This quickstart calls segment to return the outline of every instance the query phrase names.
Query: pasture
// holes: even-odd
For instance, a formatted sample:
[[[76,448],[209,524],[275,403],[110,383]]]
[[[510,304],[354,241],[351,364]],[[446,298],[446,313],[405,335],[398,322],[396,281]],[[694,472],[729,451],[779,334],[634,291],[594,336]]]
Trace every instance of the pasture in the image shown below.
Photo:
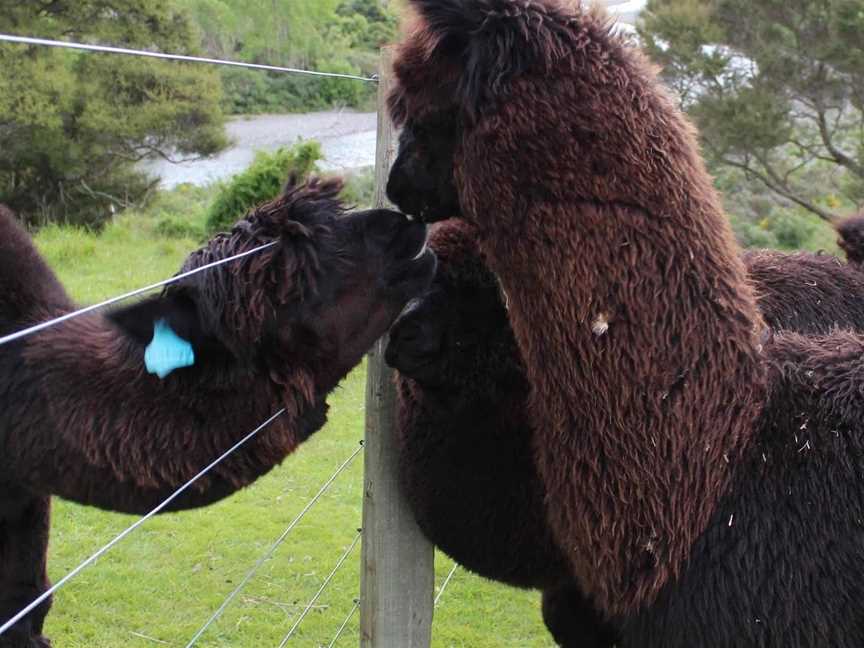
[[[45,630],[58,648],[94,648],[183,646],[342,462],[352,454],[363,434],[365,366],[358,367],[331,397],[329,423],[274,471],[246,490],[205,509],[161,516],[146,524],[58,593]],[[231,606],[195,645],[228,648],[277,646],[355,536],[361,519],[362,458],[360,454],[297,526]],[[147,213],[127,213],[97,233],[63,226],[44,227],[35,238],[39,247],[75,299],[86,304],[171,276],[198,242],[192,235],[208,192],[181,187],[161,197]],[[495,585],[458,569],[436,609],[432,645],[437,648],[464,647],[544,648],[553,646],[540,619],[539,594]],[[48,570],[55,581],[134,521],[134,517],[100,511],[55,499]],[[328,646],[359,593],[359,544],[287,645],[309,647]],[[358,645],[358,616],[356,612],[336,646]],[[436,584],[440,586],[453,564],[445,555],[436,555]],[[194,225],[188,231],[163,225],[180,219]]]

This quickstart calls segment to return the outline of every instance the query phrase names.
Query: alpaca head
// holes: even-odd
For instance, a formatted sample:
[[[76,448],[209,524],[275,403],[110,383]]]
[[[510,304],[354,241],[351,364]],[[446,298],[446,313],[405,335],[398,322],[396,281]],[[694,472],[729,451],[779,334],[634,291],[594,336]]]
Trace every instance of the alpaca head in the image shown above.
[[[497,280],[486,267],[477,248],[473,228],[465,221],[449,220],[436,226],[430,236],[430,245],[440,260],[433,284],[423,295],[412,301],[392,327],[385,358],[388,364],[427,390],[441,390],[450,393],[495,393],[495,384],[484,384],[491,379],[498,383],[508,378],[521,376],[523,371]]]
[[[534,2],[516,2],[504,0],[412,0],[408,3],[416,15],[407,24],[406,34],[394,65],[396,84],[388,99],[389,113],[395,124],[402,127],[398,156],[391,171],[387,187],[388,198],[402,210],[427,222],[462,215],[456,180],[464,135],[494,114],[513,92],[513,81],[528,74],[540,78],[584,40],[575,26],[582,9],[557,0]]]
[[[458,132],[455,118],[444,114],[438,114],[421,121],[410,119],[404,123],[399,140],[398,154],[390,173],[386,189],[388,198],[404,212],[414,215],[424,222],[432,222],[460,214],[459,198],[454,177],[454,163]]]
[[[264,370],[279,384],[296,384],[299,371],[319,393],[328,391],[357,362],[377,338],[383,334],[410,298],[426,289],[434,273],[435,257],[425,246],[426,227],[390,210],[372,210],[346,213],[337,196],[342,184],[335,180],[313,180],[302,186],[289,185],[281,196],[251,211],[227,233],[219,234],[187,258],[182,272],[276,241],[277,245],[238,260],[193,275],[168,287],[162,295],[113,312],[109,317],[141,344],[150,343],[156,322],[164,319],[178,336],[190,342],[196,354],[195,368],[218,366],[247,371]]]
[[[846,254],[848,262],[860,264],[864,261],[864,215],[861,215],[849,218],[836,225],[839,237],[837,243],[838,245]]]

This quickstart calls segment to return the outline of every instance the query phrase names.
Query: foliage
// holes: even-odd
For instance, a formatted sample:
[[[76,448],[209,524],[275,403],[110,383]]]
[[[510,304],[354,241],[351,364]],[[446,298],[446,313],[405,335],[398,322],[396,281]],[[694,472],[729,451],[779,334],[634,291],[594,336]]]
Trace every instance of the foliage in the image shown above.
[[[206,224],[207,233],[228,229],[251,208],[277,196],[288,178],[293,175],[302,178],[317,170],[317,163],[322,157],[320,146],[316,141],[307,141],[290,148],[281,148],[271,153],[259,152],[251,165],[243,172],[233,177],[219,189],[207,213]]]
[[[812,213],[793,203],[768,194],[763,185],[754,179],[747,180],[743,171],[734,168],[722,169],[715,182],[724,197],[726,210],[730,215],[731,224],[740,244],[748,248],[766,248],[792,251],[797,250],[822,251],[837,254],[836,233],[833,227]],[[834,204],[826,201],[826,205]]]
[[[365,167],[345,174],[345,185],[341,195],[346,204],[355,208],[359,208],[366,209],[372,207],[374,196],[374,188],[375,180],[373,167]]]
[[[201,187],[189,184],[182,184],[169,191],[163,191],[155,192],[154,197],[147,206],[146,215],[152,219],[154,232],[158,235],[166,238],[181,239],[204,240],[206,232],[205,224],[207,209],[211,196],[211,191],[209,187]]]
[[[759,181],[774,194],[825,219],[831,219],[864,203],[864,0],[671,0],[649,0],[638,32],[651,57],[664,67],[664,76],[677,91],[684,106],[698,124],[709,162],[714,166],[745,170],[746,176]],[[824,205],[825,188],[841,197],[835,208]],[[814,174],[823,182],[813,182]]]
[[[336,9],[336,13],[340,18],[340,31],[348,37],[350,47],[356,49],[377,50],[382,46],[393,41],[397,28],[397,20],[396,15],[378,0],[343,0]]]
[[[369,108],[374,96],[374,84],[348,79],[338,79],[279,73],[268,73],[238,68],[226,68],[222,73],[224,93],[223,109],[230,114],[285,113],[323,110],[336,106],[348,106],[356,108]],[[358,75],[361,69],[345,64],[341,66],[325,64],[321,68],[327,71]]]
[[[394,41],[397,23],[395,13],[381,0],[294,0],[276,3],[270,0],[177,0],[189,9],[200,29],[202,45],[210,56],[364,76],[376,73],[377,51],[382,44]],[[351,80],[226,69],[221,72],[225,89],[225,110],[230,113],[298,112],[328,108],[333,106],[368,107],[374,95],[374,84]]]
[[[84,54],[46,48],[0,45],[0,63],[4,71],[0,78],[0,202],[6,202],[32,223],[55,221],[98,224],[118,208],[136,202],[148,189],[151,183],[133,168],[134,162],[150,155],[196,155],[213,153],[224,145],[218,73],[206,68],[125,57]],[[21,2],[0,4],[0,31],[54,38],[63,38],[194,53],[196,37],[191,22],[164,0],[56,0],[52,2]]]

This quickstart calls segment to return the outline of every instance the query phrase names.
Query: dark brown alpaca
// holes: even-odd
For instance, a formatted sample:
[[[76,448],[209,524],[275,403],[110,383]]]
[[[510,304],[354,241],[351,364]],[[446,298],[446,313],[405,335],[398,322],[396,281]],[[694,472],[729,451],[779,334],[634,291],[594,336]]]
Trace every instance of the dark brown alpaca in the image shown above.
[[[841,331],[813,340],[790,332],[766,337],[738,252],[698,154],[692,131],[641,56],[608,32],[603,17],[555,3],[508,0],[412,0],[421,15],[395,63],[399,84],[391,99],[393,114],[406,128],[387,191],[399,206],[428,220],[443,218],[454,202],[477,227],[481,250],[509,297],[511,322],[528,374],[539,473],[546,491],[547,519],[582,591],[621,631],[620,645],[632,648],[861,646],[864,641],[861,565],[864,561],[864,500],[859,459],[864,453],[862,339]]]
[[[400,479],[415,516],[428,538],[464,567],[490,579],[513,585],[543,590],[543,619],[558,644],[567,648],[612,648],[619,634],[599,616],[573,579],[543,517],[545,492],[534,465],[532,448],[533,424],[527,409],[528,384],[496,280],[486,267],[477,246],[475,229],[463,220],[448,220],[433,227],[429,242],[439,261],[431,289],[405,309],[391,329],[386,360],[399,371]],[[824,334],[841,327],[861,330],[864,325],[864,274],[833,257],[803,253],[785,254],[762,250],[743,255],[765,319],[772,329]]]
[[[414,0],[420,16],[395,62],[398,85],[391,102],[393,118],[410,125],[443,122],[455,125],[454,182],[463,216],[478,226],[481,248],[510,298],[510,320],[526,364],[538,434],[535,439],[539,469],[547,491],[549,522],[583,590],[609,616],[628,615],[650,604],[666,584],[676,578],[730,484],[734,463],[748,446],[764,397],[764,372],[759,356],[763,324],[721,204],[699,156],[693,130],[644,58],[610,34],[608,21],[600,15],[550,2]],[[409,178],[397,164],[389,186],[391,196],[404,209]],[[425,205],[413,210],[429,218],[445,216]]]
[[[849,262],[858,265],[864,262],[864,214],[848,218],[839,223],[836,227],[839,237],[837,243],[840,248],[843,249]]]
[[[0,476],[0,621],[6,620],[48,587],[45,571],[49,496],[54,495],[114,511],[145,513],[279,409],[285,413],[170,505],[173,511],[216,502],[265,474],[326,421],[326,396],[392,322],[409,298],[429,285],[435,264],[433,254],[424,251],[425,227],[395,212],[376,210],[343,215],[338,181],[311,181],[252,211],[227,234],[218,236],[186,259],[183,271],[275,241],[277,245],[251,256],[192,276],[167,288],[164,294],[105,315],[91,314],[0,348]],[[0,216],[0,335],[67,312],[75,308],[29,238],[7,212]],[[195,347],[195,364],[160,379],[144,371],[144,351],[160,318]],[[0,638],[0,646],[17,648],[49,645],[40,633],[48,602]]]
[[[466,221],[452,220],[433,227],[429,242],[439,261],[434,283],[421,298],[410,303],[392,328],[386,356],[388,363],[398,369],[399,419],[399,472],[401,485],[423,533],[436,545],[464,567],[484,577],[519,587],[543,589],[543,617],[559,645],[575,648],[611,648],[615,635],[572,580],[564,555],[557,546],[544,516],[544,489],[534,464],[532,448],[533,424],[527,408],[528,384],[495,277],[489,272],[479,254],[473,229]]]

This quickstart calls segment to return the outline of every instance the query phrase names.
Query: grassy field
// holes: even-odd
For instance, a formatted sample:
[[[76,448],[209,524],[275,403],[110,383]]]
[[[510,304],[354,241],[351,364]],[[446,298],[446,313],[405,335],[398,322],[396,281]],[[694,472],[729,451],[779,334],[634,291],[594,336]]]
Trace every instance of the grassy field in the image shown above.
[[[355,450],[363,433],[365,367],[358,367],[332,396],[329,423],[277,469],[251,487],[218,504],[202,510],[166,515],[150,521],[58,593],[45,630],[59,648],[98,648],[183,646],[337,467]],[[196,645],[214,647],[276,647],[354,537],[361,520],[362,461],[359,456],[290,535],[224,615]],[[98,234],[64,228],[47,228],[37,235],[38,245],[76,299],[88,303],[170,276],[198,241],[180,228],[170,228],[174,237],[165,236],[158,207],[154,214],[125,216]],[[484,647],[535,648],[552,646],[540,620],[539,595],[498,586],[459,570],[436,608],[433,647]],[[51,576],[55,581],[136,519],[56,500],[49,560]],[[310,647],[327,646],[351,608],[359,589],[359,545],[288,645]],[[358,646],[357,614],[336,646]],[[440,585],[453,563],[440,553],[436,559],[436,582]],[[201,194],[184,197],[181,190],[171,200],[194,204]]]

